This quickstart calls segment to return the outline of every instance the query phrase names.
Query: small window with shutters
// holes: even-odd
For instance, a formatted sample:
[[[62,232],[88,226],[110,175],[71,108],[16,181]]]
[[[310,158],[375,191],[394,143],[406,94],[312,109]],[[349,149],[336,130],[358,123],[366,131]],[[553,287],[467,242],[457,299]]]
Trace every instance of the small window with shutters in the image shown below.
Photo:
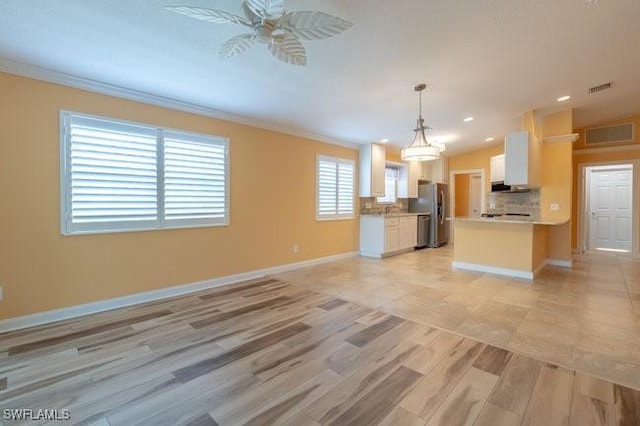
[[[317,220],[354,219],[354,185],[355,163],[351,160],[337,158],[324,156],[317,156],[317,205],[316,216]]]
[[[162,129],[151,126],[62,111],[61,166],[61,216],[62,234],[103,233],[185,227],[228,225],[228,141],[223,138]]]

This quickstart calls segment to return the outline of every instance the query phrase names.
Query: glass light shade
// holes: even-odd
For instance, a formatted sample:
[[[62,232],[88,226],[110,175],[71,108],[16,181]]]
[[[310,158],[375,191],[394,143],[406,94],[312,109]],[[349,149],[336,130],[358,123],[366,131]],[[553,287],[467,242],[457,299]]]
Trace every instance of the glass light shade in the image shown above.
[[[403,161],[429,161],[434,160],[439,158],[440,151],[437,147],[429,145],[423,146],[411,146],[401,149],[401,157]]]
[[[412,143],[407,147],[401,149],[401,157],[403,161],[430,161],[439,158],[441,151],[439,147],[428,143],[424,134],[425,127],[421,116],[418,120],[418,125],[415,130],[416,134]]]
[[[440,153],[445,151],[446,149],[446,145],[441,143],[431,143],[431,145],[437,147]]]

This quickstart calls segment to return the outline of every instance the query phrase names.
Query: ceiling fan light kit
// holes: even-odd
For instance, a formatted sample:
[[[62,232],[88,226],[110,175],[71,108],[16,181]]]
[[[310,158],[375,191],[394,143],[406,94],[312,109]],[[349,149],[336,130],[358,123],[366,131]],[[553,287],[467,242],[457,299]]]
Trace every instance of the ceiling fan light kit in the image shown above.
[[[245,0],[242,5],[243,17],[228,12],[204,8],[183,6],[166,6],[166,10],[196,19],[212,23],[238,25],[253,30],[251,33],[241,34],[230,39],[223,44],[218,53],[219,59],[227,59],[250,49],[256,42],[266,44],[271,54],[280,60],[287,63],[304,67],[307,63],[306,52],[301,40],[317,40],[332,37],[350,28],[353,24],[345,20],[321,12],[311,11],[285,12],[283,0]]]
[[[432,144],[427,141],[424,131],[431,128],[425,125],[422,115],[422,102],[421,93],[426,88],[426,84],[418,84],[414,89],[419,94],[419,116],[417,120],[417,127],[414,129],[415,135],[413,142],[407,147],[401,149],[401,157],[403,161],[417,161],[421,162],[434,160],[439,158],[441,152],[445,150],[445,144]]]

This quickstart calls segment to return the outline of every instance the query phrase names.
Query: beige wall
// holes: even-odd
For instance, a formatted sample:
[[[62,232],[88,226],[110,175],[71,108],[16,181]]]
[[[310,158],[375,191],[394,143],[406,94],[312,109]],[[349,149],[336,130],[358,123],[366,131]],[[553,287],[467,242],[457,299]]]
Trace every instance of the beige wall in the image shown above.
[[[316,154],[327,154],[356,160],[358,151],[260,129],[0,73],[0,118],[2,125],[2,140],[0,144],[0,190],[3,202],[0,211],[0,284],[4,289],[4,299],[0,304],[0,319],[70,306],[320,257],[356,251],[358,243],[358,220],[316,222],[315,217]],[[230,226],[225,227],[71,236],[60,235],[59,174],[59,113],[61,109],[99,115],[230,138]],[[294,254],[292,250],[292,244],[299,244],[301,252]]]
[[[523,114],[522,119],[522,128],[530,133],[528,167],[528,180],[529,186],[536,188],[542,187],[542,179],[541,177],[543,160],[542,155],[543,119],[542,115],[535,111],[528,111]]]
[[[504,153],[504,143],[502,141],[488,147],[447,157],[449,173],[457,171],[483,169],[485,177],[485,193],[489,193],[491,190],[490,173],[490,157]]]
[[[469,209],[469,198],[470,174],[456,174],[455,177],[455,208],[454,217],[465,217],[470,216]]]
[[[528,272],[532,272],[533,250],[533,231],[534,225],[518,223],[500,223],[454,220],[455,232],[454,261],[479,265],[484,265],[498,268],[511,269]]]

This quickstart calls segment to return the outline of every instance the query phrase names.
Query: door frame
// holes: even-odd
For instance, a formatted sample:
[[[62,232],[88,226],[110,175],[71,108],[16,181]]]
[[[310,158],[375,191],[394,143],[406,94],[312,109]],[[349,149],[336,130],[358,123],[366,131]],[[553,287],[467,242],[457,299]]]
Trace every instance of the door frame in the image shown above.
[[[469,201],[468,199],[469,210],[470,216],[473,216],[471,206],[472,208],[473,192],[471,189],[472,187],[472,181],[475,175],[480,177],[480,187],[481,185],[480,192],[480,209],[479,214],[480,216],[483,212],[483,198],[484,186],[483,188],[484,183],[480,174],[476,173],[473,173],[469,175]]]
[[[577,251],[580,253],[586,253],[589,242],[588,222],[589,224],[589,192],[587,188],[588,180],[586,174],[588,168],[597,167],[606,167],[615,168],[622,165],[632,165],[632,207],[633,211],[632,226],[632,248],[631,253],[636,256],[640,254],[640,227],[640,216],[639,212],[640,208],[640,160],[633,159],[631,160],[616,160],[578,163],[578,180],[577,184],[578,190],[576,226],[577,232]]]
[[[472,169],[450,170],[449,173],[449,215],[452,222],[455,220],[454,211],[455,213],[455,176],[463,174],[480,174],[481,178],[481,214],[486,212],[486,196],[485,169]],[[454,243],[454,226],[450,226],[450,242]]]

